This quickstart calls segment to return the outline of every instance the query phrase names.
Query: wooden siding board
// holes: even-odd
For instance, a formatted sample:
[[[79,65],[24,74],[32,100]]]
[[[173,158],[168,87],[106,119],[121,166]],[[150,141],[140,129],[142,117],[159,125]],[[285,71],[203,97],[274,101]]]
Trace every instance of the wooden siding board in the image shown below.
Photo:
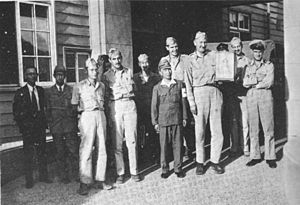
[[[89,39],[88,37],[72,36],[67,35],[69,36],[58,35],[60,36],[57,36],[57,44],[62,45],[83,46],[89,46]]]
[[[12,113],[12,101],[3,101],[5,102],[1,102],[0,105],[0,111],[1,115],[4,114]]]
[[[89,28],[83,27],[77,27],[70,25],[60,25],[58,24],[56,28],[58,29],[56,30],[59,35],[69,35],[84,36],[89,37]]]
[[[72,14],[84,16],[89,16],[88,7],[83,5],[74,4],[66,2],[56,2],[55,5],[55,11],[61,13]]]
[[[77,16],[71,15],[60,13],[56,13],[56,22],[59,23],[61,22],[64,23],[72,24],[76,25],[89,26],[89,18],[84,16]]]
[[[15,123],[14,119],[13,118],[13,114],[11,113],[4,113],[0,115],[1,116],[0,123],[0,128],[1,126],[10,125],[14,125]]]
[[[57,2],[55,3],[62,3],[60,2],[71,4],[84,6],[88,6],[88,1],[86,0],[62,0],[64,1],[60,0],[56,0]]]
[[[8,101],[12,102],[14,97],[14,93],[1,93],[0,96],[0,103],[3,102],[7,102]]]

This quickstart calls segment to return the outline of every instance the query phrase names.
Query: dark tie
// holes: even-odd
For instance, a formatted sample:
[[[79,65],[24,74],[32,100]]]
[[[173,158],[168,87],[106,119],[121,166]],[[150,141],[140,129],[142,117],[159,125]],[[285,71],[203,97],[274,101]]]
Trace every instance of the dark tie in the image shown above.
[[[59,93],[60,93],[64,92],[62,90],[62,86],[59,86]]]
[[[34,88],[33,87],[32,94],[32,107],[34,112],[37,112],[38,110],[38,106],[37,101],[34,90],[36,89]]]

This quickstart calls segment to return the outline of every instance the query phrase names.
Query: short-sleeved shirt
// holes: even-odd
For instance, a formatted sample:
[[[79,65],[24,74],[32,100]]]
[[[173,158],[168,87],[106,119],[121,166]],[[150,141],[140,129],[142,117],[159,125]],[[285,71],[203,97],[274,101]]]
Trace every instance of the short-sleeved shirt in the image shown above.
[[[77,84],[74,88],[73,91],[71,103],[74,105],[79,105],[79,111],[87,111],[100,110],[104,110],[104,105],[105,87],[103,83],[99,82],[97,82],[95,86],[87,79],[85,79]]]
[[[121,99],[126,98],[132,98],[135,96],[134,93],[134,88],[133,73],[131,69],[124,67],[123,66],[123,70],[119,70],[112,68],[106,72],[105,73],[103,79],[103,81],[106,87],[106,96],[107,100],[112,100],[112,101]]]

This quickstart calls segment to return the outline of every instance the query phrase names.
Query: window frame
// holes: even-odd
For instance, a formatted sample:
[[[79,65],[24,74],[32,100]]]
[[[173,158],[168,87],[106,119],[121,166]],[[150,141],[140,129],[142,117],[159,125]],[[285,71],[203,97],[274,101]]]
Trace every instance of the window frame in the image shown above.
[[[79,72],[78,59],[78,55],[83,54],[88,54],[89,57],[91,57],[91,52],[93,51],[89,48],[83,47],[81,47],[64,46],[62,47],[63,51],[63,64],[66,69],[67,69],[66,62],[66,54],[69,52],[74,52],[75,54],[75,82],[66,82],[71,85],[75,85],[76,83],[80,82],[79,79]]]
[[[231,31],[244,32],[249,32],[250,34],[251,28],[250,30],[251,26],[251,14],[244,12],[232,10],[229,11],[229,17],[228,15],[229,21],[229,27]],[[240,15],[247,16],[248,16],[248,29],[242,28],[240,28],[239,21],[239,17]],[[230,23],[230,16],[233,12],[236,16],[237,22],[237,27],[234,27],[230,25],[231,21]]]
[[[51,67],[50,65],[51,73],[50,71],[51,76],[52,80],[48,81],[41,82],[37,82],[36,84],[42,86],[48,86],[52,85],[55,79],[52,77],[53,75],[54,69],[57,63],[56,46],[56,40],[55,19],[55,4],[54,0],[44,1],[46,2],[38,1],[33,1],[19,0],[15,2],[16,23],[17,49],[18,56],[19,86],[23,86],[27,83],[24,81],[23,64],[22,44],[21,31],[22,31],[21,26],[20,5],[21,3],[33,5],[47,6],[49,14],[48,13],[49,21],[49,38],[50,44],[49,42],[50,50],[49,48],[50,54],[50,59]]]

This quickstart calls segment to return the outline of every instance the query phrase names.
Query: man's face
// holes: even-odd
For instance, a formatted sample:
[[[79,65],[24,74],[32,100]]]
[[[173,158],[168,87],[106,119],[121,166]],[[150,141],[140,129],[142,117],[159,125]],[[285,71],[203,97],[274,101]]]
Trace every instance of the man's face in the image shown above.
[[[174,42],[172,43],[170,43],[170,44],[166,46],[166,48],[171,56],[177,57],[178,55],[178,44]]]
[[[147,72],[149,69],[149,62],[147,58],[143,58],[140,62],[139,60],[139,66],[143,71]]]
[[[62,72],[57,72],[54,77],[55,77],[56,83],[56,84],[61,86],[62,85],[64,84],[65,74]]]
[[[194,40],[194,44],[196,48],[196,52],[197,51],[201,53],[204,53],[206,51],[207,41],[205,38],[199,38]]]
[[[29,68],[25,70],[27,71],[25,73],[26,79],[26,81],[31,85],[35,85],[35,83],[37,80],[37,72],[35,68]]]
[[[255,49],[253,51],[253,56],[256,61],[260,61],[262,59],[263,55],[263,50],[259,50]]]
[[[232,49],[236,55],[241,55],[242,51],[242,45],[239,43],[234,43],[231,45]]]
[[[122,67],[122,56],[118,53],[114,54],[113,54],[110,59],[110,62],[112,67],[117,69],[121,69]]]
[[[97,80],[98,74],[98,69],[96,65],[94,64],[90,64],[87,68],[88,78],[93,80]]]
[[[165,68],[161,69],[160,73],[163,78],[169,80],[171,80],[172,72],[171,68],[169,67],[170,68]]]

